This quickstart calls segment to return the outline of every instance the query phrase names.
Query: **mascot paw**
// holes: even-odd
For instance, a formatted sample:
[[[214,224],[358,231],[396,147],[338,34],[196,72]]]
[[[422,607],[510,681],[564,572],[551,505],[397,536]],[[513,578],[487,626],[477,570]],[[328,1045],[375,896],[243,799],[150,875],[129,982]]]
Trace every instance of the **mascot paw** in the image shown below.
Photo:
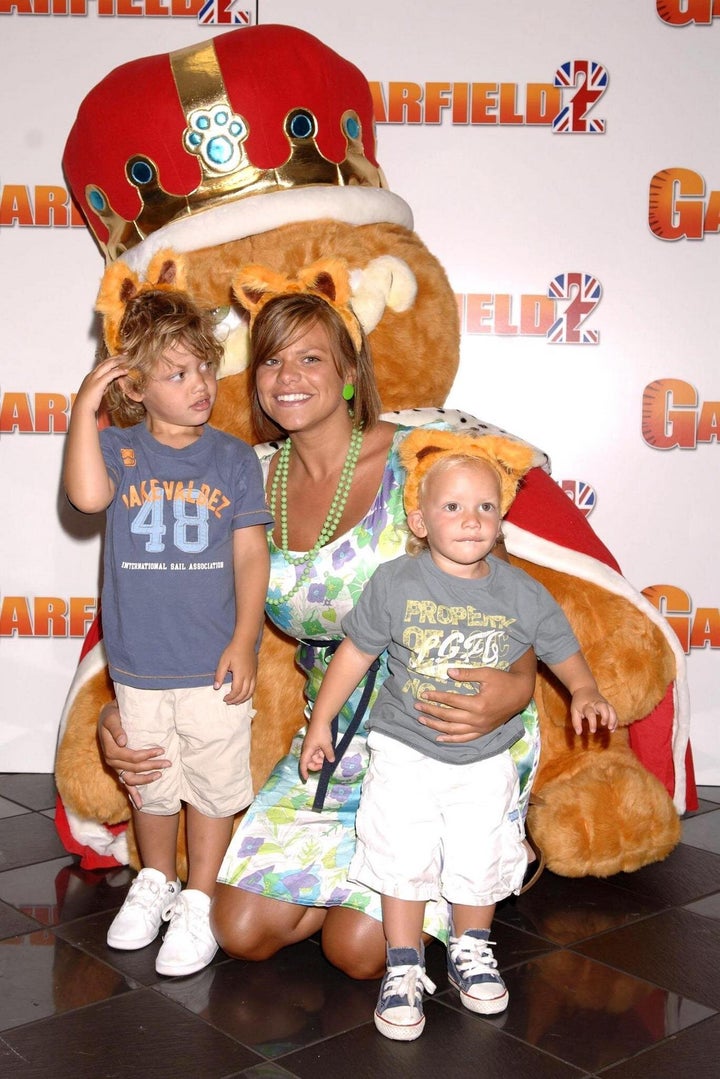
[[[545,855],[548,869],[569,878],[590,875],[605,877],[622,872],[632,872],[645,865],[664,859],[680,840],[680,822],[672,801],[661,783],[629,755],[608,753],[589,755],[570,776],[564,775],[550,781],[544,786],[536,804],[530,804],[528,825],[536,842]]]

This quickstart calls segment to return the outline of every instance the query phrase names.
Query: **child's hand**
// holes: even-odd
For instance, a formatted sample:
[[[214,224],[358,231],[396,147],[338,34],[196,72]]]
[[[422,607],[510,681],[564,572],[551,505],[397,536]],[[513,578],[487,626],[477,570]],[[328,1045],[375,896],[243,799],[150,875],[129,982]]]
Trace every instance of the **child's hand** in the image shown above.
[[[103,361],[89,372],[81,384],[72,407],[86,408],[96,414],[99,410],[105,393],[110,384],[118,378],[128,374],[129,369],[125,357],[118,354]]]
[[[304,740],[299,763],[299,772],[303,781],[307,781],[309,771],[319,771],[322,767],[325,759],[334,763],[335,757],[330,726],[325,724],[311,722]]]
[[[223,699],[225,703],[233,705],[242,703],[250,699],[255,689],[257,670],[257,658],[254,647],[237,645],[231,642],[222,653],[215,673],[214,689],[219,690],[223,687],[224,680],[228,672],[232,672],[232,682],[229,690]]]
[[[587,687],[577,690],[571,697],[571,720],[574,731],[578,734],[583,734],[583,719],[587,719],[589,732],[596,733],[598,726],[598,717],[601,725],[612,731],[616,729],[618,720],[615,710],[599,692],[596,687]]]

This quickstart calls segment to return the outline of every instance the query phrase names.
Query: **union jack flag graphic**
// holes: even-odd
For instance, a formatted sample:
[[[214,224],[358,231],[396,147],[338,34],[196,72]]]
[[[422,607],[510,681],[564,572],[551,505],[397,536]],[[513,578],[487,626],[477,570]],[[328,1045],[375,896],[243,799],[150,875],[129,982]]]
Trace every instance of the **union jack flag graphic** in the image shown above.
[[[608,86],[609,78],[606,68],[598,62],[587,60],[574,60],[564,63],[555,73],[554,83],[556,87],[576,89],[571,99],[560,111],[554,119],[552,125],[553,133],[572,134],[576,133],[601,134],[605,133],[605,120],[585,115],[604,93]]]
[[[599,330],[581,328],[583,322],[598,304],[602,296],[602,285],[596,276],[587,273],[573,272],[565,272],[554,277],[548,286],[547,295],[552,299],[570,301],[565,311],[556,319],[547,332],[546,338],[550,343],[561,344],[598,344],[600,335]]]
[[[247,26],[253,25],[255,21],[253,11],[245,7],[240,7],[244,0],[206,0],[198,12],[197,20],[199,24]]]
[[[589,516],[595,507],[597,499],[596,493],[594,488],[586,482],[578,480],[564,480],[559,483],[561,488],[585,517]]]

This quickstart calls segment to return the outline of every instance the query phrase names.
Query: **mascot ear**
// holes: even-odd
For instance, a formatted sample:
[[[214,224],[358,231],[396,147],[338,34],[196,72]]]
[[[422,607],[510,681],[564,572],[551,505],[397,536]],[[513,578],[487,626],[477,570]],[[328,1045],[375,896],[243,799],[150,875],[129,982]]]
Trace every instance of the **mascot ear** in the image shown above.
[[[476,436],[445,431],[419,428],[409,434],[400,446],[400,459],[407,473],[404,489],[405,512],[410,513],[418,507],[420,485],[423,478],[433,464],[443,457],[458,456],[469,457],[486,462],[497,475],[500,485],[500,512],[503,517],[512,503],[522,478],[533,465],[535,460],[535,451],[530,446],[499,435]]]
[[[349,272],[347,266],[342,260],[333,258],[325,258],[300,271],[297,276],[297,280],[303,288],[310,292],[318,293],[332,305],[337,308],[346,307],[350,304],[351,297]]]
[[[239,272],[234,276],[231,283],[233,292],[241,305],[249,312],[251,324],[263,305],[275,296],[290,291],[290,279],[284,275],[264,266],[257,264],[252,264],[241,268]]]
[[[494,462],[509,476],[518,481],[532,468],[535,458],[535,452],[530,446],[502,436],[488,435],[472,440],[479,451],[478,455],[487,457],[489,461]]]
[[[162,288],[175,289],[179,291],[187,291],[187,278],[185,262],[182,256],[171,250],[161,250],[154,255],[149,264],[146,276],[145,288]]]
[[[123,351],[119,332],[127,304],[141,292],[157,289],[186,290],[186,276],[184,260],[171,250],[158,251],[149,264],[145,281],[141,281],[137,274],[122,260],[118,260],[110,265],[103,276],[95,307],[96,311],[104,317],[104,337],[106,345],[112,355]]]
[[[108,267],[103,276],[95,306],[95,310],[104,317],[104,337],[107,348],[112,355],[120,352],[119,329],[127,303],[139,293],[140,281],[136,274],[123,261],[116,261]]]
[[[334,309],[343,322],[358,354],[362,346],[362,334],[361,327],[351,305],[350,279],[347,266],[341,259],[325,258],[301,269],[293,278],[261,265],[249,265],[242,268],[232,281],[232,289],[240,304],[249,312],[251,333],[255,319],[265,304],[279,295],[288,294],[311,294],[319,297]]]

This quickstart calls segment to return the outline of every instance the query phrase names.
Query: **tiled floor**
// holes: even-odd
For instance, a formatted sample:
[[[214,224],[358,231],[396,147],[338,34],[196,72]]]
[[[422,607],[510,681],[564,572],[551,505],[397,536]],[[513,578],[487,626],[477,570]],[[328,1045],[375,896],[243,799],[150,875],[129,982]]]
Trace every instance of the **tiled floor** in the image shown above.
[[[445,978],[443,949],[435,943],[428,950],[428,972],[439,988],[426,1004],[427,1026],[421,1040],[407,1044],[390,1043],[376,1032],[371,1018],[378,983],[354,983],[326,964],[316,941],[306,941],[261,964],[240,963],[218,955],[209,969],[187,979],[165,980],[154,972],[155,945],[136,953],[112,952],[104,942],[108,925],[124,897],[133,874],[125,869],[99,873],[84,872],[65,853],[53,830],[53,778],[43,775],[0,775],[0,1075],[5,1079],[126,1079],[217,1079],[221,1077],[375,1079],[396,1076],[499,1079],[561,1079],[597,1075],[615,1079],[716,1079],[720,1074],[720,788],[702,788],[700,811],[685,820],[683,842],[666,862],[608,880],[567,880],[545,873],[534,890],[501,906],[495,924],[496,953],[511,996],[506,1014],[485,1019],[466,1012]]]

